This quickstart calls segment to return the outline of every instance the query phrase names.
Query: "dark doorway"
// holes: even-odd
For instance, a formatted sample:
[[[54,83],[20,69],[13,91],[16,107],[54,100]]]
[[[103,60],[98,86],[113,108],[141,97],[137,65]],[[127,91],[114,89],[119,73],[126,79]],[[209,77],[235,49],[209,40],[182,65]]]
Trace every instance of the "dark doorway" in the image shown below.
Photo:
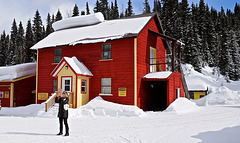
[[[147,110],[152,111],[161,111],[166,109],[167,107],[167,81],[148,81],[148,86],[150,86],[151,87],[147,89],[149,89],[148,100]]]

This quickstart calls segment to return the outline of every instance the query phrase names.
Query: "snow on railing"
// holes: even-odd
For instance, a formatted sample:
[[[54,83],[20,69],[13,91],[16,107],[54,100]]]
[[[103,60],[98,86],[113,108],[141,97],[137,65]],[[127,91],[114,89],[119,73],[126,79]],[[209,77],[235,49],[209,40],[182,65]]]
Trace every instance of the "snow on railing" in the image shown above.
[[[49,96],[49,98],[45,103],[45,112],[47,112],[55,103],[55,99],[57,95],[55,92],[50,98]]]

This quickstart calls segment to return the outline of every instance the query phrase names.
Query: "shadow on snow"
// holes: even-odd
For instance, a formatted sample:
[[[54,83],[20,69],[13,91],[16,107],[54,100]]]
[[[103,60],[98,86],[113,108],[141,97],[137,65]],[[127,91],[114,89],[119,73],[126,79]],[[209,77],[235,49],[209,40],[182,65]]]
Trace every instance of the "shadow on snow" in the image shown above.
[[[240,134],[239,136],[240,130],[240,126],[234,126],[236,127],[231,127],[225,128],[221,130],[217,131],[211,131],[199,133],[198,135],[192,136],[193,137],[202,140],[198,143],[239,143],[240,139]]]

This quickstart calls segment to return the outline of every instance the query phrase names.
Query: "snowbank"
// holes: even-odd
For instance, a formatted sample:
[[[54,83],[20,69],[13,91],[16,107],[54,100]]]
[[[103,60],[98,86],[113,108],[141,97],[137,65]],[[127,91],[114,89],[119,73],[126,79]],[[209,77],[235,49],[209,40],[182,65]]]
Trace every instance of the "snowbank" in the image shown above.
[[[168,111],[176,112],[178,114],[183,114],[192,112],[197,110],[198,109],[200,108],[193,102],[192,102],[189,100],[185,98],[181,97],[180,97],[177,99],[172,103],[171,103],[165,111],[170,112]]]
[[[129,105],[123,105],[110,102],[104,100],[100,97],[96,97],[87,104],[76,109],[69,108],[69,118],[93,117],[101,116],[110,117],[117,117],[121,116],[122,117],[133,117],[131,116],[140,117],[145,117],[146,113],[138,107]],[[45,103],[41,103],[43,104],[34,104],[27,106],[12,108],[3,107],[0,111],[0,116],[8,116],[31,117],[52,118],[56,118],[58,113],[58,104],[56,104],[47,112],[45,112]]]
[[[44,109],[44,104],[30,104],[32,105],[17,107],[12,108],[6,107],[2,107],[2,109],[0,111],[0,116],[6,116],[21,117],[33,117],[37,116],[38,112],[43,109]]]
[[[0,81],[5,80],[11,80],[26,76],[31,75],[36,73],[36,63],[25,63],[23,64],[22,64],[11,66],[0,67]]]
[[[220,86],[222,87],[219,87],[211,93],[208,95],[197,100],[193,100],[193,102],[194,102],[199,106],[213,105],[217,105],[240,104],[240,92],[230,90],[230,89],[224,86]]]
[[[129,117],[134,116],[141,117],[145,117],[146,115],[146,113],[138,107],[130,105],[126,105],[118,104],[110,102],[104,100],[99,96],[92,100],[87,104],[75,110],[71,111],[72,117],[78,117],[91,116],[95,117],[96,116],[102,116],[115,117],[120,116]],[[75,112],[77,113],[74,113]]]
[[[104,17],[102,13],[100,12],[99,12],[92,14],[88,15],[80,16],[73,17],[58,21],[54,23],[53,22],[53,27],[55,31],[57,31],[63,29],[78,27],[80,27],[90,25],[94,25],[100,23],[104,21]]]

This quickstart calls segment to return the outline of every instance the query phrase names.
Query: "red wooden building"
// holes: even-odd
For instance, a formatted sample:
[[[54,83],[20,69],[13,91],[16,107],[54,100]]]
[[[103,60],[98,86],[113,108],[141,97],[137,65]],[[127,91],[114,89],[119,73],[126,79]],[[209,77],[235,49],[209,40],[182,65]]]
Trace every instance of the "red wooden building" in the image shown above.
[[[30,104],[34,104],[35,96],[34,92],[36,87],[36,64],[34,63],[29,63],[25,64],[22,64],[13,66],[5,67],[0,67],[0,98],[2,107],[15,107],[28,105]]]
[[[177,95],[183,97],[184,95],[183,80],[183,76],[180,71],[175,69],[181,69],[174,63],[179,62],[180,57],[181,43],[172,38],[165,36],[159,19],[157,14],[138,15],[123,19],[111,20],[103,20],[101,12],[97,14],[79,17],[79,25],[72,25],[66,26],[66,23],[71,23],[71,20],[76,21],[76,17],[60,21],[55,24],[55,31],[44,39],[31,48],[37,50],[37,71],[36,78],[37,84],[36,93],[36,103],[43,103],[53,93],[60,88],[73,93],[73,107],[76,108],[85,104],[90,100],[98,96],[102,96],[105,100],[117,103],[137,106],[145,110],[157,110],[165,108],[177,98]],[[97,19],[92,23],[81,23],[82,19],[86,20],[91,16]],[[170,68],[171,72],[161,78],[161,74]],[[172,61],[177,61],[169,65],[167,63],[168,55]],[[150,73],[157,73],[156,77],[151,77]]]

